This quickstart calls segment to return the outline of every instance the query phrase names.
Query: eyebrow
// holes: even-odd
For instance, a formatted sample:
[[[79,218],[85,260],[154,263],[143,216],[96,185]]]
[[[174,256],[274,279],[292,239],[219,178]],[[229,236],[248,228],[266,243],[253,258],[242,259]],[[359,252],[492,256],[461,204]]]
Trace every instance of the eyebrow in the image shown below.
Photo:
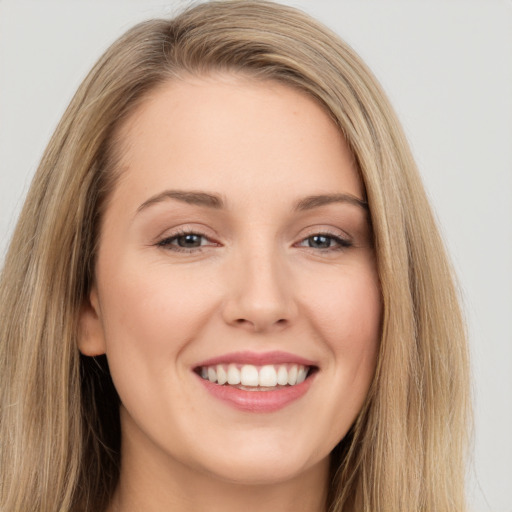
[[[139,206],[137,213],[145,209],[154,204],[162,202],[169,199],[173,199],[179,201],[189,204],[217,209],[221,209],[224,208],[224,201],[217,195],[203,192],[167,190],[150,198]]]
[[[334,203],[346,203],[360,207],[367,211],[368,209],[368,203],[364,200],[357,197],[351,194],[341,193],[343,194],[325,194],[308,196],[298,201],[293,209],[296,211],[303,211]]]
[[[171,199],[193,205],[202,206],[215,209],[221,209],[225,208],[225,203],[219,195],[203,192],[191,191],[167,190],[148,199],[138,207],[137,213],[147,208],[152,205]],[[337,203],[346,203],[360,207],[366,211],[368,210],[368,205],[366,201],[350,194],[343,193],[341,194],[324,194],[308,196],[299,200],[293,207],[293,211],[305,211],[326,205]]]

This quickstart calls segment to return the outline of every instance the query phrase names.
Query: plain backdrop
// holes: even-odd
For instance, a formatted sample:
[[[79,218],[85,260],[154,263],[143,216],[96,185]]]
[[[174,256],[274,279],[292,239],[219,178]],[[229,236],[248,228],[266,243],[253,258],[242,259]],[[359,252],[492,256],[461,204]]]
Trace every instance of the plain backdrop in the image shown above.
[[[460,279],[470,333],[476,410],[474,462],[471,467],[468,494],[473,511],[512,512],[512,1],[496,0],[300,0],[284,2],[304,9],[338,32],[368,63],[388,93],[405,128]],[[134,23],[153,16],[169,16],[191,2],[140,0],[59,0],[0,0],[0,263],[26,192],[45,145],[79,83],[105,48]]]

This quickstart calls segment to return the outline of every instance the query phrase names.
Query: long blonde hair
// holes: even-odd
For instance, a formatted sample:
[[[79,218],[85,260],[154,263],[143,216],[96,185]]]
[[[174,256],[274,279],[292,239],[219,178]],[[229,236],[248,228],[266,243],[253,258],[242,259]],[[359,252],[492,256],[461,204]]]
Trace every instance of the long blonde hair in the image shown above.
[[[314,97],[339,127],[356,157],[370,210],[384,310],[381,345],[376,372],[367,400],[350,432],[333,451],[328,509],[334,512],[353,510],[364,512],[463,511],[466,450],[470,412],[467,351],[464,328],[451,270],[408,145],[393,111],[376,80],[350,47],[333,33],[298,10],[265,1],[239,0],[202,3],[171,20],[152,20],[138,24],[110,47],[80,86],[49,144],[31,187],[8,252],[0,281],[0,511],[5,512],[101,511],[107,507],[118,480],[120,433],[117,396],[104,358],[81,357],[77,348],[78,314],[94,277],[95,251],[100,220],[117,177],[117,129],[153,87],[186,74],[199,75],[218,70],[278,81]]]

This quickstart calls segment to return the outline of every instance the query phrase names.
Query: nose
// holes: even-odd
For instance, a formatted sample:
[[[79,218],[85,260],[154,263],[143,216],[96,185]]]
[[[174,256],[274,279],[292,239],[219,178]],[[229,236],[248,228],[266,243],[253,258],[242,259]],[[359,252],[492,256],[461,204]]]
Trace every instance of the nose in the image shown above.
[[[295,320],[297,313],[297,306],[294,295],[293,282],[285,262],[273,250],[261,251],[261,246],[259,251],[241,255],[233,262],[229,272],[229,287],[223,309],[224,321],[230,325],[252,332],[259,333],[283,329]]]

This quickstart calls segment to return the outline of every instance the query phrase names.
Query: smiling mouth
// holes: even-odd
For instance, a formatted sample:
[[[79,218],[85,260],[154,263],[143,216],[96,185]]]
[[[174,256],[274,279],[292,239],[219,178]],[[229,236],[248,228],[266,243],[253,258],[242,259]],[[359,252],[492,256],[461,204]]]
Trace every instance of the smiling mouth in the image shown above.
[[[302,383],[316,371],[317,367],[288,363],[275,365],[271,364],[258,366],[250,364],[240,364],[231,363],[196,367],[194,371],[203,379],[220,386],[228,386],[247,391],[269,391],[292,387]]]

